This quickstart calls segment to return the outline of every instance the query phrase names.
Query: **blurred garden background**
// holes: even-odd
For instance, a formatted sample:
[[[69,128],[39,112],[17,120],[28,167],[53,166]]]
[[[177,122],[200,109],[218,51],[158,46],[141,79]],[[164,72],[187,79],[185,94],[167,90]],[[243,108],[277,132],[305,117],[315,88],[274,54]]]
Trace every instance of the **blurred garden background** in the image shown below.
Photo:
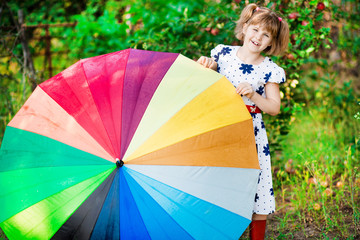
[[[359,156],[360,120],[360,4],[358,0],[340,0],[328,1],[308,0],[304,1],[282,0],[255,2],[277,11],[290,24],[290,41],[287,54],[272,59],[286,70],[287,80],[281,87],[282,107],[281,114],[276,117],[265,116],[272,154],[273,176],[278,211],[269,218],[266,239],[360,239],[360,160]],[[60,72],[80,59],[130,48],[181,53],[194,60],[203,55],[208,55],[217,44],[239,45],[233,34],[235,23],[242,8],[247,4],[255,1],[229,0],[116,0],[41,1],[0,0],[0,142],[3,136],[6,125],[16,113],[37,85]],[[0,239],[7,237],[0,231]],[[241,239],[247,239],[246,233]]]

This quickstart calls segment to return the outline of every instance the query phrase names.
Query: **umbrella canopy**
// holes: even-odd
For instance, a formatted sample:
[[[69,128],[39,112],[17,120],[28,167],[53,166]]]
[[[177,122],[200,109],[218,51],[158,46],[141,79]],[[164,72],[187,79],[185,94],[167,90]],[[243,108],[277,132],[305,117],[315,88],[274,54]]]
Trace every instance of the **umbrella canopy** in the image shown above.
[[[180,54],[128,49],[117,52],[81,60],[57,75],[39,85],[6,128],[0,154],[0,226],[9,239],[213,239],[237,239],[250,223],[259,169],[251,117],[240,96],[236,94],[232,85],[225,77],[196,63]]]

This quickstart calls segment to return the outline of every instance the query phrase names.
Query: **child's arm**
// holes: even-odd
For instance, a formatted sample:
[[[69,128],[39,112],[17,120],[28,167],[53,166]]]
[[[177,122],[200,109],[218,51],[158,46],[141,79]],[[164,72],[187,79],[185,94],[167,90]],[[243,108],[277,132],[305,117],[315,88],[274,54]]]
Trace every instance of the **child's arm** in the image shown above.
[[[204,66],[204,67],[209,68],[215,71],[217,71],[217,62],[213,59],[208,57],[202,56],[196,61],[199,63]]]
[[[244,95],[254,102],[257,107],[258,107],[264,112],[273,116],[277,115],[280,111],[280,106],[281,102],[279,86],[277,83],[270,83],[265,84],[265,86],[266,98],[265,98],[254,91],[249,83],[242,83],[237,87],[236,92],[241,95]]]

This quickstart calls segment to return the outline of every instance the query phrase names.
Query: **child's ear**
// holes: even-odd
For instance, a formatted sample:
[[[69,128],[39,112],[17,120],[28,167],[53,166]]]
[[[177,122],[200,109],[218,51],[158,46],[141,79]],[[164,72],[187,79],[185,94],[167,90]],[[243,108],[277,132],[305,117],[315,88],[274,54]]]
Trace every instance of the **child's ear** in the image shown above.
[[[246,30],[247,32],[248,24],[246,23],[243,24],[242,33],[245,34]]]
[[[238,33],[235,35],[236,39],[241,40],[241,37],[242,33]]]

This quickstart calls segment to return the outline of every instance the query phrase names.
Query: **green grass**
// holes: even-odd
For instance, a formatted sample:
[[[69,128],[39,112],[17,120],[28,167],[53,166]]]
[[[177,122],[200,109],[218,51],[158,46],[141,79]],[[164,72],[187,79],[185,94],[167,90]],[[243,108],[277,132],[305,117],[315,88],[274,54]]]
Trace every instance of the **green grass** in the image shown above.
[[[268,239],[303,239],[307,238],[322,239],[358,239],[360,235],[360,207],[359,138],[359,121],[353,117],[357,107],[355,103],[354,106],[349,106],[347,113],[333,105],[333,112],[318,106],[305,109],[295,114],[295,120],[292,124],[290,132],[281,142],[282,148],[281,156],[273,160],[274,180],[278,211],[269,220]]]

